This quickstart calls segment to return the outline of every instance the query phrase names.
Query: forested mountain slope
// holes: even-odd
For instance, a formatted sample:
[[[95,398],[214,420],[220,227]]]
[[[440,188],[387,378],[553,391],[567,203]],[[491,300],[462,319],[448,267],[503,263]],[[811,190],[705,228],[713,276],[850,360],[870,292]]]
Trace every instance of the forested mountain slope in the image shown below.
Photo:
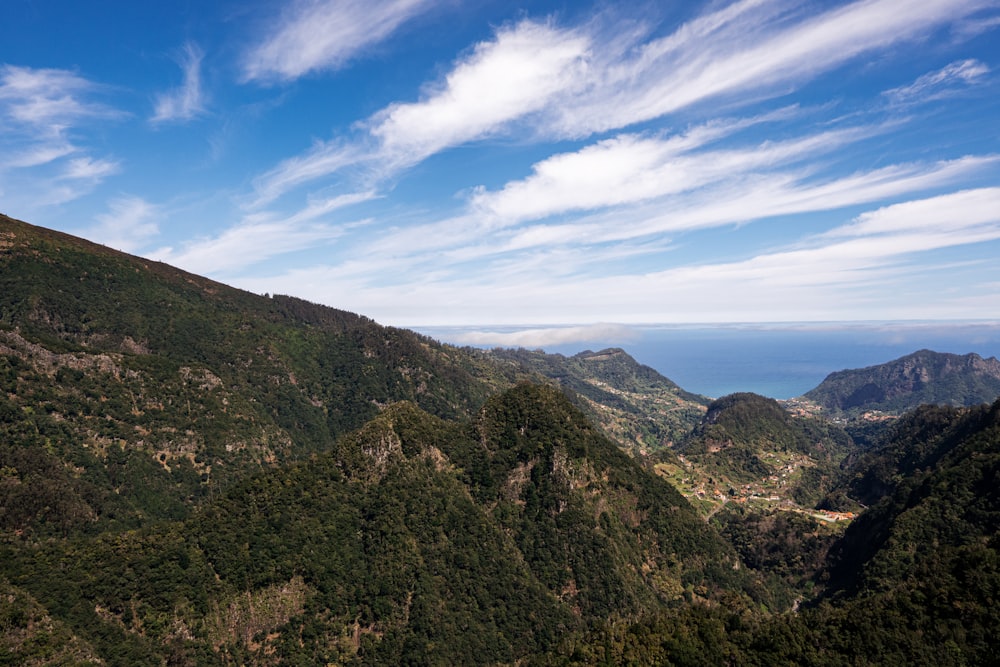
[[[969,406],[992,402],[1000,396],[1000,361],[994,358],[984,359],[976,354],[960,355],[921,350],[890,362],[862,369],[844,370],[830,374],[820,385],[806,393],[804,397],[813,401],[832,413],[854,415],[873,410],[895,414],[899,414],[923,404],[940,404],[958,406]]]
[[[550,378],[575,395],[577,405],[615,437],[621,444],[635,453],[664,452],[687,434],[701,419],[709,399],[686,391],[650,367],[640,364],[622,349],[612,348],[597,352],[587,351],[568,357],[560,354],[548,354],[542,351],[521,349],[495,349],[481,354],[500,363],[501,367]]]
[[[557,391],[515,381],[546,378],[538,371],[436,343],[409,331],[383,327],[363,317],[285,297],[259,296],[4,217],[0,221],[0,541],[3,553],[0,581],[12,606],[2,650],[13,661],[54,654],[118,664],[357,661],[383,663],[429,657],[446,662],[508,662],[555,646],[559,638],[607,619],[636,617],[665,605],[746,593],[754,586],[736,567],[736,555],[673,488],[620,451]]]
[[[113,665],[360,664],[990,664],[998,651],[1000,407],[921,408],[874,435],[863,452],[832,424],[788,415],[775,401],[741,393],[706,404],[616,349],[565,357],[537,352],[462,350],[355,315],[294,299],[250,294],[174,269],[0,216],[0,664],[109,664]],[[758,473],[806,503],[837,481],[826,502],[865,510],[843,535],[820,531],[785,498],[757,513],[744,503]],[[648,462],[680,455],[710,471],[729,506],[708,523]]]
[[[112,664],[273,664],[357,661],[368,664],[437,663],[506,663],[554,648],[563,637],[601,622],[641,617],[658,609],[698,601],[746,598],[750,581],[735,567],[736,555],[666,482],[648,473],[592,427],[558,390],[535,385],[522,385],[488,400],[472,424],[447,423],[408,403],[394,404],[359,430],[340,438],[331,451],[253,476],[205,503],[185,521],[156,523],[128,533],[109,531],[94,538],[5,542],[1,575],[72,631],[82,656],[88,647]]]
[[[812,506],[836,478],[839,464],[854,448],[851,438],[839,427],[821,419],[791,415],[776,400],[750,393],[739,393],[720,398],[710,404],[701,422],[677,447],[689,466],[696,466],[702,476],[712,477],[712,488],[735,497],[767,491],[791,499],[803,506]]]
[[[199,500],[254,470],[325,450],[336,437],[367,422],[389,403],[405,399],[441,417],[469,416],[497,388],[488,374],[477,371],[475,360],[410,331],[380,326],[364,317],[291,298],[257,296],[168,267],[4,217],[0,221],[0,428],[6,502],[1,524],[11,530],[67,530],[111,522],[132,527],[148,517],[180,518]]]
[[[819,600],[805,601],[797,612],[770,616],[697,605],[654,613],[633,624],[602,627],[538,661],[542,664],[563,665],[605,664],[758,665],[920,665],[933,666],[994,665],[1000,646],[1000,412],[1000,400],[992,405],[965,409],[930,407],[903,418],[898,429],[879,447],[887,459],[877,465],[895,473],[895,481],[873,495],[873,505],[854,521],[831,551],[828,564],[816,583],[825,590]]]
[[[993,665],[1000,645],[1000,488],[1000,401],[967,409],[925,407],[903,418],[870,463],[856,467],[857,472],[878,468],[877,478],[891,470],[889,484],[852,486],[864,492],[871,505],[850,527],[832,554],[826,600],[816,611],[817,618],[833,627],[833,646],[841,651],[884,664]]]
[[[685,392],[621,352],[611,356],[624,373],[611,373],[606,362],[578,362],[571,373],[553,372],[553,364],[512,362],[512,357],[447,346],[410,331],[381,326],[367,318],[289,297],[253,295],[162,264],[127,255],[77,238],[0,216],[0,374],[6,391],[0,397],[0,444],[20,480],[38,480],[7,491],[14,497],[0,522],[11,529],[61,531],[109,523],[136,527],[144,518],[180,518],[197,502],[253,470],[296,460],[327,448],[335,438],[375,417],[384,406],[404,399],[441,418],[469,418],[489,395],[524,379],[557,382],[609,431],[630,446],[661,446],[668,429],[682,430],[701,407]],[[649,399],[663,408],[648,417],[635,402]]]

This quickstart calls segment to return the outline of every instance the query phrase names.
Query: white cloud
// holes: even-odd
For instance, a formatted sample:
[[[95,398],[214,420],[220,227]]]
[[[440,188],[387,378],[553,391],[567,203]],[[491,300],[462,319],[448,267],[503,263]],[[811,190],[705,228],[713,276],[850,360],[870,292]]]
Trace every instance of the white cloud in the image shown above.
[[[1000,188],[993,187],[961,191],[936,197],[891,205],[861,215],[852,223],[830,231],[828,236],[861,236],[909,233],[921,231],[935,231],[949,233],[1000,222]]]
[[[82,235],[95,242],[126,252],[136,252],[146,245],[148,241],[159,233],[158,221],[160,213],[157,207],[139,197],[122,197],[109,202],[109,212],[96,216],[97,224],[83,231]]]
[[[995,299],[983,285],[990,270],[1000,278],[992,259],[971,259],[959,268],[943,251],[965,245],[987,258],[1000,240],[1000,188],[980,188],[903,202],[867,211],[827,233],[802,233],[800,240],[735,261],[696,261],[682,253],[655,256],[652,261],[631,262],[629,252],[643,250],[616,242],[573,245],[577,238],[543,239],[535,252],[500,255],[493,238],[467,237],[452,250],[429,253],[420,248],[407,256],[405,243],[375,254],[357,253],[355,261],[332,267],[301,268],[281,276],[242,279],[239,284],[257,291],[288,291],[372,316],[381,321],[405,326],[456,325],[473,322],[514,325],[586,322],[599,312],[602,320],[635,323],[662,321],[687,322],[870,319],[905,317],[978,317],[983,311],[975,309]],[[460,340],[474,344],[535,345],[544,343],[484,335]],[[918,300],[897,298],[909,290],[922,294]],[[970,283],[958,273],[968,268],[978,281]],[[475,271],[464,270],[462,262],[474,261]]]
[[[925,253],[960,246],[1000,241],[1000,209],[996,205],[998,193],[993,189],[956,193],[903,203],[864,214],[833,234],[817,236],[802,243],[808,247],[764,253],[743,261],[678,267],[633,278],[636,294],[655,295],[661,300],[699,314],[688,319],[693,322],[717,310],[717,317],[759,319],[837,319],[854,309],[845,319],[859,319],[858,313],[877,313],[882,308],[881,319],[902,308],[913,308],[909,303],[896,301],[896,293],[887,287],[935,275],[939,285],[947,283],[947,261],[935,260]],[[607,294],[610,286],[628,279],[623,276],[607,279],[596,278],[589,290],[594,294]],[[940,290],[926,293],[926,302],[934,309],[939,308]],[[906,223],[915,217],[921,222],[913,229]],[[852,236],[842,241],[838,236]]]
[[[525,21],[511,28],[499,30],[495,41],[479,43],[468,57],[458,62],[442,83],[426,88],[424,101],[391,105],[361,124],[369,133],[365,139],[354,143],[338,140],[317,143],[305,153],[285,160],[255,180],[256,206],[264,204],[303,184],[328,176],[347,167],[365,164],[385,177],[442,149],[485,137],[498,131],[505,124],[538,110],[574,80],[573,70],[582,66],[581,57],[586,49],[586,40],[575,33],[557,30],[547,25]]]
[[[55,142],[38,144],[27,147],[16,153],[11,154],[4,164],[8,168],[26,168],[44,165],[77,152],[77,148],[68,142],[61,141]]]
[[[619,324],[599,323],[594,325],[523,329],[511,332],[493,331],[470,331],[454,333],[448,336],[448,341],[462,345],[535,348],[543,348],[551,346],[596,341],[613,341],[624,342],[635,339],[636,333],[633,329]]]
[[[35,133],[42,135],[59,136],[67,127],[89,118],[111,118],[120,117],[122,113],[86,98],[98,91],[100,87],[88,80],[68,70],[54,69],[41,69],[3,65],[0,69],[0,112],[10,122],[29,128]]]
[[[782,142],[769,142],[744,148],[710,150],[697,153],[689,152],[700,143],[689,134],[665,139],[632,135],[621,135],[584,148],[577,152],[557,155],[534,165],[532,175],[525,180],[509,183],[497,192],[478,192],[472,199],[473,207],[507,222],[544,217],[574,210],[586,210],[634,203],[695,190],[723,181],[736,181],[751,173],[760,174],[775,168],[785,168],[807,158],[813,158],[876,133],[873,129],[853,128],[826,132]]]
[[[185,245],[182,249],[162,248],[149,254],[151,258],[170,263],[196,273],[219,275],[235,271],[276,256],[312,247],[339,238],[347,228],[365,223],[353,223],[337,225],[318,223],[313,221],[338,209],[367,201],[375,197],[373,192],[362,192],[313,200],[303,209],[291,215],[281,216],[267,212],[252,214],[239,224],[231,227],[214,237],[197,239]]]
[[[543,108],[552,100],[578,85],[585,70],[588,40],[580,34],[525,20],[513,27],[499,30],[494,41],[477,44],[471,56],[456,64],[441,85],[431,87],[421,102],[392,105],[375,115],[370,122],[370,132],[382,142],[382,151],[404,164],[416,162],[444,148],[479,139],[501,130],[505,124]]]
[[[117,162],[109,160],[93,159],[89,157],[81,157],[69,161],[67,166],[61,177],[65,179],[85,180],[95,182],[99,182],[107,176],[118,172],[121,165]]]
[[[962,19],[991,4],[988,0],[928,0],[915,4],[896,0],[861,0],[800,21],[784,3],[749,0],[730,5],[682,26],[671,35],[624,50],[595,49],[597,63],[592,69],[594,82],[587,95],[555,104],[548,131],[566,136],[583,136],[650,120],[709,99],[742,95],[745,102],[785,94],[812,77],[832,70],[868,52],[924,36],[935,27]]]
[[[254,264],[274,256],[307,248],[338,237],[342,232],[338,228],[322,225],[315,225],[293,228],[279,222],[258,222],[250,221],[228,229],[213,238],[195,240],[178,252],[168,247],[149,254],[151,258],[178,266],[194,273],[210,275],[221,275]]]
[[[371,191],[345,194],[322,198],[310,198],[307,207],[284,219],[285,224],[294,224],[315,219],[338,209],[372,200],[378,196],[375,192]]]
[[[299,0],[284,12],[273,31],[244,57],[244,76],[246,80],[291,80],[317,70],[337,69],[366,49],[385,40],[402,25],[433,5],[433,0]]]
[[[1000,157],[987,156],[966,158],[929,164],[895,165],[878,170],[862,172],[827,180],[805,179],[794,173],[757,176],[735,174],[733,180],[699,191],[631,208],[618,208],[559,224],[545,224],[544,242],[590,244],[654,238],[664,234],[743,223],[774,217],[834,210],[913,193],[929,188],[950,185],[1000,162]],[[540,225],[521,228],[510,236],[509,243],[494,243],[491,252],[502,252],[510,248],[525,248],[535,244],[530,237]]]
[[[356,146],[346,145],[340,142],[321,142],[316,144],[305,154],[284,160],[275,167],[255,179],[253,184],[256,196],[251,206],[258,207],[268,203],[299,186],[323,177],[364,160],[364,152]]]
[[[198,46],[189,42],[184,47],[178,59],[178,63],[183,71],[183,83],[177,88],[158,95],[154,105],[154,115],[150,120],[154,123],[177,121],[188,121],[204,113],[205,109],[204,93],[201,82],[201,65],[204,54]]]
[[[923,75],[910,85],[894,88],[884,92],[884,95],[897,104],[916,103],[939,99],[953,94],[961,87],[973,85],[980,82],[991,70],[983,63],[973,59],[954,62],[939,70]]]
[[[954,27],[954,31],[959,39],[963,41],[977,36],[1000,26],[1000,15],[970,17],[961,21]]]
[[[58,69],[42,69],[4,65],[0,69],[0,150],[5,158],[0,164],[0,186],[4,187],[6,196],[19,200],[19,205],[29,210],[41,206],[53,206],[73,200],[90,191],[107,176],[117,172],[120,166],[115,160],[97,159],[81,154],[83,150],[70,137],[93,122],[122,118],[124,114],[94,99],[104,88],[70,71]],[[33,177],[12,175],[17,170],[36,170]]]
[[[927,164],[920,163],[893,165],[884,168],[826,180],[799,179],[793,174],[738,180],[721,188],[694,194],[690,199],[677,201],[669,210],[636,212],[643,222],[635,226],[629,236],[702,228],[761,219],[775,216],[833,210],[913,193],[930,188],[946,186],[979,173],[983,170],[1000,163],[1000,156],[968,156],[962,158]]]
[[[363,162],[387,177],[449,147],[517,131],[532,139],[581,138],[656,119],[709,99],[722,98],[733,107],[789,93],[804,82],[866,54],[923,37],[934,28],[959,21],[991,3],[987,0],[926,0],[915,5],[897,0],[861,0],[806,18],[785,3],[762,0],[742,0],[692,20],[665,37],[647,40],[648,33],[633,26],[603,25],[600,19],[575,29],[527,20],[498,30],[493,40],[477,44],[468,56],[457,61],[441,82],[429,85],[420,101],[390,105],[357,126],[368,134],[354,143],[342,139],[318,144],[302,155],[286,160],[254,181],[259,203],[270,201],[294,188]],[[310,12],[333,11],[326,5],[309,5]],[[296,16],[310,14],[300,8]]]
[[[120,163],[114,160],[93,158],[87,155],[68,159],[62,159],[79,151],[62,150],[54,144],[56,149],[49,151],[47,144],[43,143],[20,155],[20,160],[12,164],[0,165],[0,190],[5,196],[7,204],[17,210],[30,212],[41,208],[58,206],[77,199],[90,193],[108,177],[120,171]],[[14,167],[26,173],[19,173]]]
[[[788,311],[790,306],[827,312],[827,320],[837,309],[829,307],[843,301],[858,307],[866,301],[879,304],[891,312],[895,296],[884,288],[897,280],[934,272],[939,263],[924,254],[957,246],[1000,241],[1000,189],[988,188],[905,202],[866,213],[830,234],[815,236],[803,242],[804,247],[760,254],[744,261],[679,267],[648,275],[638,279],[649,284],[641,286],[668,297],[678,296],[691,306],[696,292],[705,303],[722,309],[732,318],[732,308],[745,298],[748,305],[762,309],[782,309],[781,300],[789,300],[782,310]],[[879,293],[870,293],[872,284],[882,285]],[[927,294],[929,301],[938,295]]]
[[[476,210],[461,216],[429,224],[411,226],[395,230],[371,241],[364,254],[370,257],[392,257],[399,263],[410,257],[431,256],[439,266],[444,260],[481,261],[532,248],[575,247],[588,248],[591,264],[599,265],[603,260],[594,246],[641,241],[651,254],[660,251],[665,234],[751,222],[777,216],[830,211],[953,184],[1000,163],[1000,156],[972,156],[949,161],[897,165],[820,180],[805,170],[758,175],[737,170],[695,189],[659,199],[632,201],[565,222],[548,221],[514,227],[497,222],[495,213]],[[538,213],[547,196],[541,189],[538,200],[511,204]],[[560,207],[570,199],[552,195]],[[811,142],[803,138],[791,145],[808,146]],[[548,212],[563,211],[550,202]],[[713,156],[705,156],[708,165]]]

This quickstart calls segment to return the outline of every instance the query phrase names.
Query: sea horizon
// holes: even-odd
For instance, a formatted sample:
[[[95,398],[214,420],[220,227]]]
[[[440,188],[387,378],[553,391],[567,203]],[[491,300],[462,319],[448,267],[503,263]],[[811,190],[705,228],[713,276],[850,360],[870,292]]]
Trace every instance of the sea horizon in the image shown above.
[[[829,374],[840,370],[863,368],[885,363],[922,349],[964,355],[972,352],[985,358],[1000,356],[1000,320],[948,321],[912,320],[908,321],[806,322],[660,323],[639,325],[601,324],[569,326],[437,326],[411,327],[416,331],[446,343],[489,349],[497,347],[523,347],[567,356],[614,347],[622,348],[639,363],[650,366],[685,390],[715,398],[737,392],[752,392],[780,400],[798,397],[820,384]]]

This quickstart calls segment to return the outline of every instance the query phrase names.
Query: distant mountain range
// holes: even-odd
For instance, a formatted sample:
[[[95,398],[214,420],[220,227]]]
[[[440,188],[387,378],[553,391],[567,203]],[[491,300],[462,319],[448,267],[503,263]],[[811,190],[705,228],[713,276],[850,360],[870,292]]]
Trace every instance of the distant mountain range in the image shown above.
[[[160,665],[401,664],[816,664],[991,664],[1000,648],[1000,540],[1000,405],[923,406],[890,420],[866,423],[863,441],[831,421],[871,409],[902,411],[909,401],[970,403],[989,395],[993,360],[923,352],[871,369],[832,375],[803,402],[824,407],[810,417],[751,393],[710,400],[690,393],[617,348],[567,357],[539,352],[458,348],[357,315],[287,297],[253,295],[182,271],[0,215],[0,664]]]

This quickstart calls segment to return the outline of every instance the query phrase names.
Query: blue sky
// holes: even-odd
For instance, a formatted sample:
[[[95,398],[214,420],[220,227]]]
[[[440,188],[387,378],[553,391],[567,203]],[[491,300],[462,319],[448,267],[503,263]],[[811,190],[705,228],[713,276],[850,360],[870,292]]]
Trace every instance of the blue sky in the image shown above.
[[[996,0],[925,0],[673,2],[460,2],[452,0],[253,2],[75,2],[5,0],[0,18],[0,211],[261,293],[286,293],[367,315],[385,324],[412,327],[575,327],[562,333],[645,323],[999,319],[1000,303],[1000,3]]]

